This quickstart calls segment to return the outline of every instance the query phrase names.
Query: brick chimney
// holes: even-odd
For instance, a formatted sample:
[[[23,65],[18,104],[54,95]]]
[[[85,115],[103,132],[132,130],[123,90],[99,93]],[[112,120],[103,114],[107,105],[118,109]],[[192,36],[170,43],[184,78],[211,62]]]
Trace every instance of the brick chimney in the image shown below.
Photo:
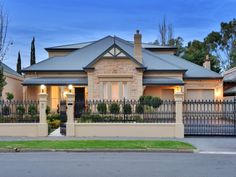
[[[134,34],[134,56],[135,58],[138,62],[142,63],[142,36],[139,32],[139,30],[136,30],[136,34]]]
[[[210,55],[206,55],[205,62],[204,60],[203,67],[210,70],[211,70],[211,62],[209,56]]]

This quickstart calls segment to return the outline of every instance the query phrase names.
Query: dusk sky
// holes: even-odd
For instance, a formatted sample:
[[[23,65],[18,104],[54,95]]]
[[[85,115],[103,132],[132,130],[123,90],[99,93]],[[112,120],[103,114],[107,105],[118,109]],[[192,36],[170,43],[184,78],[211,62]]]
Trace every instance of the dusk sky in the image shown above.
[[[219,30],[220,26],[220,22],[231,20],[236,17],[236,0],[115,0],[99,0],[95,1],[89,0],[5,0],[1,2],[9,16],[9,22],[8,39],[14,42],[10,47],[4,62],[14,69],[16,68],[17,53],[20,49],[22,58],[22,67],[28,66],[30,59],[30,45],[33,35],[36,39],[36,58],[37,62],[47,58],[47,54],[44,48],[52,46],[96,40],[108,35],[115,35],[128,40],[132,40],[135,29],[140,29],[143,36],[143,42],[151,42],[158,38],[158,25],[162,20],[163,16],[166,16],[168,22],[173,24],[175,37],[180,36],[184,39],[185,43],[194,39],[202,40],[205,36],[213,30]]]

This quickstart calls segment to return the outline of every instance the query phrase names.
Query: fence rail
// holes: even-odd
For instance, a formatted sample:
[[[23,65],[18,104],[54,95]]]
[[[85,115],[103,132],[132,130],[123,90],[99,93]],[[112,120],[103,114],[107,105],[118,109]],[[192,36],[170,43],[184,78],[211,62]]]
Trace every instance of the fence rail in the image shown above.
[[[0,100],[0,123],[35,123],[39,122],[39,102],[37,101],[10,101]]]
[[[175,101],[166,101],[158,100],[150,102],[145,102],[134,100],[129,100],[123,99],[125,100],[110,101],[112,100],[90,100],[83,102],[75,102],[75,116],[79,122],[125,122],[127,123],[132,122],[155,123],[175,123]]]

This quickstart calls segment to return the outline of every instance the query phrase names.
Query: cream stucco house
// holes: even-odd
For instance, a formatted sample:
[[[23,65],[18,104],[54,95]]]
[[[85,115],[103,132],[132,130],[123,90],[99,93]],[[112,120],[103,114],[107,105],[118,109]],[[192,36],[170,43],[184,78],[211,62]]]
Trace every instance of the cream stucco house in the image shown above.
[[[6,84],[3,89],[2,94],[2,99],[5,100],[6,100],[6,93],[9,92],[13,94],[14,95],[14,99],[20,101],[23,99],[23,88],[22,83],[24,79],[22,75],[19,74],[15,71],[6,65],[7,64],[1,63],[1,65],[3,68],[3,73],[6,79]]]
[[[24,99],[34,100],[38,99],[38,94],[40,90],[40,85],[45,85],[49,100],[49,104],[52,109],[56,109],[60,100],[64,98],[66,92],[68,92],[68,86],[71,85],[76,101],[91,99],[120,99],[124,98],[131,99],[137,99],[142,95],[149,95],[158,96],[164,99],[173,99],[175,90],[182,90],[186,99],[221,99],[223,95],[223,91],[222,76],[210,70],[209,67],[210,61],[207,60],[203,67],[199,66],[174,55],[176,47],[157,46],[152,44],[142,43],[142,36],[138,30],[134,36],[134,41],[130,42],[115,36],[108,36],[96,41],[46,48],[49,58],[38,63],[23,69],[25,75],[25,79],[23,83],[23,95]]]

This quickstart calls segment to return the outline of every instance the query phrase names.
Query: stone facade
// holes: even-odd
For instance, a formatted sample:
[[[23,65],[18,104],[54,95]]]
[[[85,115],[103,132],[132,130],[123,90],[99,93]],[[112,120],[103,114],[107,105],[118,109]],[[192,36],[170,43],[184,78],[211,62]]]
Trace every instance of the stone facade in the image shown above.
[[[88,76],[88,89],[89,99],[101,99],[101,82],[126,82],[128,87],[128,98],[131,99],[138,99],[143,93],[143,86],[142,82],[143,72],[136,69],[139,66],[131,60],[127,58],[118,59],[106,58],[102,58],[95,64],[94,65],[94,71],[89,71]]]

